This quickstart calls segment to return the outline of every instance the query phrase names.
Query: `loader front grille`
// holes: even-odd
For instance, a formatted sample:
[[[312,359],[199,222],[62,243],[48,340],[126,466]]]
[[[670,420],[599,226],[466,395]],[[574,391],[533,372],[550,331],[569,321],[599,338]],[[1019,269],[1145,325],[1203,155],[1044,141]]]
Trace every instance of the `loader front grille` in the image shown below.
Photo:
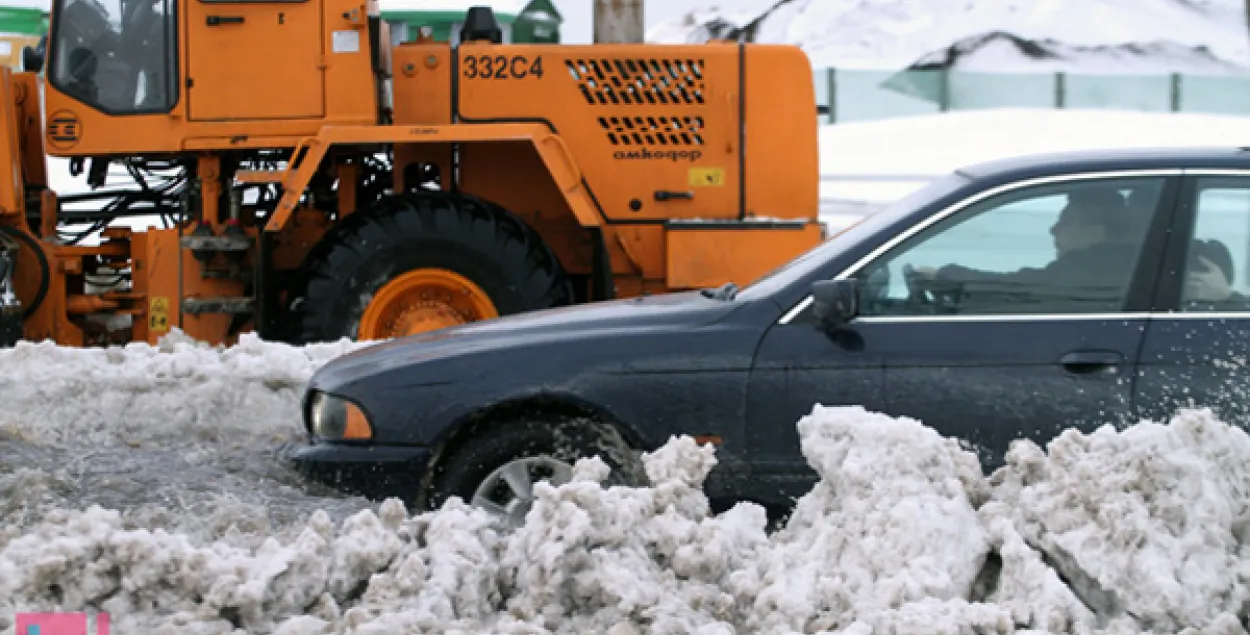
[[[565,64],[589,105],[700,105],[705,103],[704,64],[704,60],[680,59],[568,59]]]
[[[696,116],[644,116],[632,117],[599,117],[599,122],[613,145],[667,145],[680,146],[703,145],[704,141],[701,134],[704,124],[703,118]]]

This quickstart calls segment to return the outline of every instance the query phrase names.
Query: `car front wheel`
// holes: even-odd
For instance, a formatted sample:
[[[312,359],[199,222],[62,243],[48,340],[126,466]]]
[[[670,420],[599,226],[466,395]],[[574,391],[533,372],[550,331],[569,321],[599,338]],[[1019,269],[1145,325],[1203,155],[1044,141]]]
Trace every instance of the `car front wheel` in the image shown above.
[[[475,433],[442,459],[435,468],[426,493],[427,506],[437,509],[454,495],[469,504],[497,515],[507,524],[515,527],[523,524],[535,498],[534,484],[544,481],[556,486],[569,482],[577,459],[598,456],[611,470],[606,484],[638,486],[645,483],[645,475],[636,454],[613,428],[593,420],[547,416],[502,422]]]

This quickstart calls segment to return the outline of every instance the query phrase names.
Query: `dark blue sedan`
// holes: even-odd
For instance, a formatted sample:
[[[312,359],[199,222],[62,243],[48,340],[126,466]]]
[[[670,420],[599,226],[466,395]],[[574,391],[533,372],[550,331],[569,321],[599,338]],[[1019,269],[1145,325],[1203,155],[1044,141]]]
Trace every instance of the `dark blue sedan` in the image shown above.
[[[987,470],[998,466],[1013,438],[1045,442],[1063,430],[1162,418],[1185,406],[1210,407],[1229,422],[1245,419],[1250,304],[1250,153],[1238,148],[1197,150],[1124,150],[1024,157],[967,167],[936,181],[739,291],[734,286],[521,314],[388,342],[334,360],[312,377],[303,408],[311,440],[291,456],[308,473],[367,497],[399,496],[415,507],[437,506],[451,495],[518,519],[536,479],[562,481],[578,456],[600,455],[624,483],[640,482],[637,455],[683,433],[716,444],[720,462],[705,487],[718,508],[746,499],[783,512],[816,482],[800,451],[795,422],[817,405],[858,405],[888,414],[911,416],[975,448]]]

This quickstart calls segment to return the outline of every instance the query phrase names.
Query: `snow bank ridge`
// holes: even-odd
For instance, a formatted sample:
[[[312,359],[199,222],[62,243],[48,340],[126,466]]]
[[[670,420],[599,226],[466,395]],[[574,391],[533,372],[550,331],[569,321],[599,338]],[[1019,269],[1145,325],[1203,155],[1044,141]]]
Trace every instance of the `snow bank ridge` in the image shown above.
[[[541,485],[527,524],[510,533],[456,499],[437,511],[412,516],[394,499],[348,517],[337,529],[320,510],[291,538],[228,542],[127,525],[124,510],[61,510],[24,534],[0,528],[0,634],[13,635],[15,611],[108,610],[118,634],[524,633],[697,634],[982,635],[1016,633],[1244,635],[1250,590],[1250,436],[1204,411],[1185,411],[1166,423],[1144,422],[1122,431],[1106,426],[1088,435],[1069,430],[1045,448],[1018,442],[1001,470],[986,479],[972,451],[916,421],[848,407],[816,407],[797,423],[804,455],[820,478],[781,531],[768,535],[763,509],[747,503],[713,516],[700,485],[716,464],[714,449],[682,436],[644,457],[650,488],[604,487],[608,467],[597,459],[579,462],[573,482],[557,488]],[[24,345],[0,355],[7,382],[25,365],[47,397],[69,388],[104,396],[117,420],[152,404],[150,395],[182,386],[225,386],[227,374],[246,371],[232,392],[291,405],[291,386],[348,344],[299,350],[250,339],[228,350],[176,342],[103,351]],[[192,401],[176,415],[187,425],[203,425],[214,406],[243,407],[240,397]],[[82,415],[100,416],[101,407],[79,398]],[[141,388],[140,371],[162,371]],[[70,403],[48,413],[70,418]],[[261,443],[276,427],[250,438]],[[120,442],[100,432],[101,442]]]

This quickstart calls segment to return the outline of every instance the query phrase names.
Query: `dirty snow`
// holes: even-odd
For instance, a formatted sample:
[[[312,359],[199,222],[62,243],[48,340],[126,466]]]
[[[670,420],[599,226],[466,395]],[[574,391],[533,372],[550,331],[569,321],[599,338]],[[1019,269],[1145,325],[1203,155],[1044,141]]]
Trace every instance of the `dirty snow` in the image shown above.
[[[1184,411],[1170,421],[1082,435],[1071,430],[1047,448],[1019,443],[1000,472],[984,478],[974,454],[914,420],[889,417],[854,407],[819,407],[798,422],[804,455],[822,479],[801,501],[784,529],[767,535],[763,509],[745,504],[714,516],[698,486],[716,461],[713,449],[681,437],[645,457],[651,488],[602,488],[607,468],[598,460],[582,461],[571,484],[542,487],[527,524],[511,534],[454,500],[441,510],[411,516],[397,500],[374,503],[322,491],[290,474],[278,455],[302,437],[296,407],[301,384],[321,363],[364,344],[339,343],[298,349],[247,338],[237,347],[214,349],[171,336],[157,346],[76,350],[26,343],[0,353],[0,377],[8,405],[0,429],[0,634],[13,635],[15,610],[103,610],[111,613],[113,632],[121,634],[275,633],[279,635],[417,633],[777,634],[940,635],[1034,632],[1243,634],[1250,576],[1250,436],[1202,411]]]
[[[238,346],[218,351],[175,333],[154,346],[139,344],[109,349],[80,349],[28,342],[0,351],[0,393],[5,401],[0,413],[0,520],[24,528],[54,507],[85,508],[93,504],[124,509],[140,524],[201,533],[206,539],[239,523],[245,533],[264,529],[272,522],[295,522],[315,509],[304,506],[309,488],[273,460],[285,445],[300,442],[298,399],[305,381],[321,363],[365,344],[344,342],[296,348],[271,345],[248,334]],[[319,498],[332,492],[314,490],[318,505],[337,510],[335,502]],[[355,510],[360,501],[343,501],[343,505]]]

